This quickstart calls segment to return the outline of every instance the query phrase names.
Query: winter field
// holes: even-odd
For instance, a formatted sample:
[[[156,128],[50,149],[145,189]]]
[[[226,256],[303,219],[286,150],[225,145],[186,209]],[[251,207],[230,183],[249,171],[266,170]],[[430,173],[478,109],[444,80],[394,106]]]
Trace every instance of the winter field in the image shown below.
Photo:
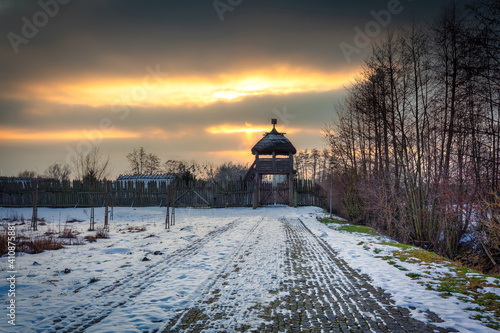
[[[499,298],[500,292],[498,279],[458,269],[446,261],[431,262],[414,249],[397,244],[388,239],[342,222],[326,224],[317,221],[328,217],[317,207],[292,208],[288,207],[208,209],[176,209],[176,224],[168,230],[164,229],[165,207],[133,208],[118,207],[114,209],[114,219],[110,221],[109,238],[88,242],[84,237],[96,233],[88,231],[90,208],[60,209],[39,208],[38,216],[46,221],[38,227],[37,235],[68,231],[77,238],[60,239],[68,244],[63,249],[34,254],[17,253],[13,274],[6,254],[1,259],[0,299],[2,304],[0,332],[120,332],[207,331],[292,331],[297,330],[326,331],[330,320],[342,331],[353,329],[360,331],[402,331],[408,327],[424,327],[430,331],[486,332],[494,330],[485,326],[494,315],[488,311],[487,300]],[[17,236],[36,237],[20,219],[31,219],[31,209],[0,208],[0,217],[6,230],[9,219],[17,218],[15,230]],[[443,276],[465,283],[480,296],[441,289]],[[96,228],[103,225],[104,208],[95,208]],[[481,288],[473,288],[470,281],[481,282]],[[9,313],[15,313],[14,326],[10,322]],[[7,308],[13,299],[15,306],[14,312]]]

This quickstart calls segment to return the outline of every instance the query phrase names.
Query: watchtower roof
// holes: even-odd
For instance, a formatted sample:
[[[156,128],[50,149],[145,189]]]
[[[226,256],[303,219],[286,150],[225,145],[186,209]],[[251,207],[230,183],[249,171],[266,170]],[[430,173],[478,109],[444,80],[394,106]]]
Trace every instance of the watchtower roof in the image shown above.
[[[276,119],[273,119],[273,128],[271,132],[265,134],[263,138],[255,144],[255,145],[251,150],[252,154],[267,155],[272,155],[274,151],[275,155],[289,155],[289,153],[296,154],[296,149],[293,145],[284,135],[286,133],[281,133],[277,131],[275,127],[276,123]]]

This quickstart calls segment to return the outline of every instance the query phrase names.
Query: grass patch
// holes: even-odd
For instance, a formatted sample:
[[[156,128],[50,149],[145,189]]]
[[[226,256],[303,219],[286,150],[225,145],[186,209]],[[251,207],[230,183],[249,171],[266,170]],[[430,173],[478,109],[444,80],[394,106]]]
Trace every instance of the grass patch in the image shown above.
[[[95,277],[93,277],[89,279],[88,284],[96,283],[96,282],[100,281],[100,279]]]
[[[62,249],[64,244],[63,241],[58,239],[51,236],[38,236],[31,239],[28,239],[17,237],[18,242],[16,248],[16,252],[23,252],[33,254],[44,252],[46,250],[55,250]]]
[[[495,285],[488,284],[485,277],[472,270],[465,267],[456,267],[451,269],[455,274],[448,274],[442,277],[438,278],[439,282],[433,289],[439,292],[441,297],[447,298],[454,294],[461,294],[468,297],[462,297],[463,301],[474,303],[480,307],[472,309],[470,311],[480,311],[484,313],[488,312],[488,315],[476,315],[472,318],[483,321],[489,328],[500,329],[500,296],[493,293],[487,293],[481,292],[482,288],[489,287],[499,287]]]
[[[390,242],[385,241],[378,243],[381,245],[386,245],[400,248],[404,250],[414,249],[418,249],[416,247],[411,245],[398,243],[394,242]]]
[[[449,263],[449,261],[445,258],[436,254],[436,253],[417,248],[411,247],[407,249],[402,251],[393,251],[394,257],[395,257],[402,261],[412,263],[418,263],[422,262],[429,263],[436,263],[440,264]]]
[[[73,239],[77,238],[77,233],[76,235],[75,231],[70,228],[64,228],[64,230],[60,233],[58,237],[61,238],[69,238]]]
[[[95,238],[100,239],[109,239],[109,232],[104,228],[98,228],[96,229]]]
[[[319,221],[325,224],[332,224],[332,223],[336,224],[340,224],[344,225],[349,223],[343,220],[332,218],[334,219],[326,218],[318,218],[318,222]]]
[[[367,234],[372,236],[376,236],[378,234],[374,232],[372,228],[365,226],[348,224],[344,224],[337,228],[337,230],[342,231],[344,231],[352,233],[360,233]]]
[[[74,290],[73,289],[73,293],[77,293],[86,286],[81,286],[79,287]]]
[[[422,278],[421,277],[421,275],[417,273],[407,273],[406,276],[407,276],[414,280]]]
[[[69,219],[65,222],[68,223],[83,222],[85,221],[83,220],[78,219],[74,218],[71,218],[73,219]]]
[[[97,239],[96,236],[92,235],[87,235],[83,238],[86,240],[90,243],[95,242],[96,242]]]
[[[367,234],[372,236],[376,236],[379,235],[375,232],[374,232],[372,228],[366,226],[349,224],[349,223],[343,220],[336,219],[322,218],[317,218],[318,220],[319,221],[325,224],[334,224],[338,225],[335,229],[340,231],[344,231],[352,233],[357,232],[355,233],[360,233]]]
[[[438,292],[441,297],[446,298],[455,296],[462,301],[472,303],[478,306],[477,308],[469,307],[470,311],[480,311],[485,313],[485,315],[474,315],[473,318],[481,321],[491,328],[500,329],[500,297],[494,293],[485,293],[483,288],[492,287],[496,288],[500,287],[498,283],[490,284],[486,278],[487,276],[466,267],[461,266],[457,263],[451,263],[445,258],[431,252],[416,248],[409,247],[404,250],[399,250],[393,251],[394,258],[404,262],[426,264],[442,264],[449,268],[450,273],[434,278],[434,281],[425,283],[426,289]],[[415,273],[408,273],[407,275],[413,279],[420,278],[422,275]],[[401,267],[393,259],[388,263],[398,268]],[[431,274],[428,270],[424,274]]]
[[[146,227],[144,226],[140,227],[136,226],[132,226],[128,228],[128,231],[133,233],[134,232],[141,232],[146,231]]]

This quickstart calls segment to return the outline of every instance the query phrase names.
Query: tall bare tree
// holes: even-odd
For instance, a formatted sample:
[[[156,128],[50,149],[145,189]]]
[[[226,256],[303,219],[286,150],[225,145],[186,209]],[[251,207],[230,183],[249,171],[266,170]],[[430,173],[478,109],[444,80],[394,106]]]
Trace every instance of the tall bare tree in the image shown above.
[[[67,164],[63,164],[55,163],[51,165],[44,171],[44,176],[49,178],[53,178],[58,180],[61,181],[65,181],[69,180],[69,177],[71,173],[71,167]]]
[[[104,156],[101,152],[98,147],[94,147],[87,153],[80,153],[74,161],[74,170],[78,179],[90,181],[94,182],[99,181],[105,178],[109,177],[110,167],[109,156]]]

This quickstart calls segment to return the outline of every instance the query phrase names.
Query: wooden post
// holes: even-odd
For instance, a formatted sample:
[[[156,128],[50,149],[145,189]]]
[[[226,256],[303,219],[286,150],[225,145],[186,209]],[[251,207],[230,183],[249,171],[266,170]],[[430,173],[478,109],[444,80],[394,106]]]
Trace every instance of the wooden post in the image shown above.
[[[114,203],[114,197],[112,193],[111,200],[111,208],[110,219],[113,220]]]
[[[172,206],[171,221],[171,225],[175,225],[175,209],[176,191],[176,187],[174,183],[172,194]]]
[[[259,183],[260,183],[259,179],[260,177],[258,171],[255,176],[254,185],[253,205],[253,209],[255,209],[260,206],[259,205],[260,198],[259,197],[260,187]]]
[[[90,220],[90,224],[89,231],[94,231],[95,229],[94,209],[94,193],[92,192],[95,184],[91,183],[90,188],[90,195],[91,207]]]
[[[32,221],[31,226],[32,230],[36,231],[37,229],[37,219],[38,221],[37,214],[37,210],[38,192],[38,179],[35,184],[35,186],[33,196],[33,208]]]
[[[104,228],[105,230],[109,230],[108,217],[109,208],[108,195],[108,183],[109,182],[105,181],[105,211]]]
[[[170,200],[169,191],[169,187],[167,184],[166,191],[166,205],[167,207],[166,212],[165,225],[165,229],[169,229],[170,227]]]

